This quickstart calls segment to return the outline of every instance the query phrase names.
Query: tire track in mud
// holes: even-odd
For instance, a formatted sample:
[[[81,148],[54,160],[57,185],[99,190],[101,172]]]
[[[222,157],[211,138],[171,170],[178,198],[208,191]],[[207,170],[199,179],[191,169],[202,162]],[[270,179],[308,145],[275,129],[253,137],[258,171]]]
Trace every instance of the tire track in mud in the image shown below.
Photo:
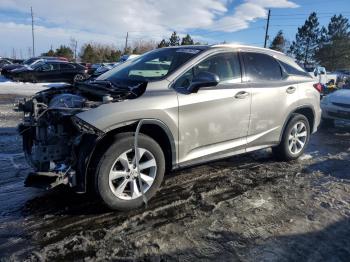
[[[82,228],[85,228],[83,224],[88,224],[94,220],[99,224],[98,228],[114,228],[106,234],[119,235],[140,235],[145,234],[145,228],[144,221],[147,221],[147,228],[156,228],[168,225],[174,223],[186,223],[197,217],[206,217],[216,209],[221,202],[234,199],[240,195],[255,188],[285,177],[285,174],[278,176],[269,176],[256,180],[254,174],[250,178],[243,177],[243,171],[234,172],[236,171],[229,169],[231,173],[219,171],[192,177],[186,187],[183,187],[183,183],[180,185],[171,183],[166,181],[169,186],[165,186],[159,193],[151,203],[147,210],[142,212],[132,212],[128,215],[116,215],[112,213],[94,218],[77,222],[82,225],[69,233],[73,235],[81,234]],[[54,245],[59,239],[63,239],[67,232],[67,228],[76,227],[76,223],[71,223],[61,228],[62,232],[57,232],[53,238],[47,238],[42,243],[43,246]],[[228,187],[217,189],[217,183],[223,180]],[[181,174],[174,177],[180,181],[186,181]],[[45,239],[45,237],[37,235],[37,239]],[[49,224],[56,224],[54,220]],[[90,227],[89,230],[97,230]],[[255,167],[257,172],[261,171]],[[35,226],[32,230],[36,230]],[[192,171],[189,173],[196,173]]]

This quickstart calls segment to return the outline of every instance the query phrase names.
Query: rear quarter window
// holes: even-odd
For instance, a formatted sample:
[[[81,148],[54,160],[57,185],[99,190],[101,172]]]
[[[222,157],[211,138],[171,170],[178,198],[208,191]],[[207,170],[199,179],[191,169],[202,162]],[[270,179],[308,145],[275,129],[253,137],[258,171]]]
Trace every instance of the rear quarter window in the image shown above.
[[[269,55],[260,53],[248,52],[243,54],[243,59],[245,67],[246,75],[248,77],[248,81],[274,81],[282,79],[282,69],[280,65],[275,58]]]
[[[290,75],[307,76],[309,76],[309,74],[304,70],[298,66],[298,67],[292,65],[288,63],[284,62],[280,60],[278,60],[281,65],[284,69],[287,74]]]

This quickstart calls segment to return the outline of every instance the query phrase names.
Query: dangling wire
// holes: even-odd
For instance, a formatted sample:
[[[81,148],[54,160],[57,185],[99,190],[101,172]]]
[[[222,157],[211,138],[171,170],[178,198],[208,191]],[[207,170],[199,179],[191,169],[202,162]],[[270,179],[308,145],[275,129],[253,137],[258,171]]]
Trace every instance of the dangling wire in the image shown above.
[[[139,161],[140,159],[138,147],[138,138],[141,127],[144,122],[144,120],[140,120],[136,128],[134,139],[134,149],[135,153],[136,167],[138,175],[138,179],[139,187],[140,187],[143,200],[147,208],[147,198],[145,194],[144,193],[141,176],[140,175]]]

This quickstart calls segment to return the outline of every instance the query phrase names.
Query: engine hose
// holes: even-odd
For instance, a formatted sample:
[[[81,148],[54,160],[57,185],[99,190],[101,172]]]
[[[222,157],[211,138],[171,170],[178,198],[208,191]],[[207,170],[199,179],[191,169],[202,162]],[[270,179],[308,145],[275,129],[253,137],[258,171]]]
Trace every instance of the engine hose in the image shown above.
[[[134,147],[135,155],[136,167],[138,175],[138,181],[142,196],[144,202],[147,208],[147,198],[143,191],[142,180],[140,174],[139,161],[140,159],[138,147],[138,138],[141,127],[144,123],[145,122],[147,122],[147,120],[141,119],[138,123],[138,124],[135,131],[134,142]]]

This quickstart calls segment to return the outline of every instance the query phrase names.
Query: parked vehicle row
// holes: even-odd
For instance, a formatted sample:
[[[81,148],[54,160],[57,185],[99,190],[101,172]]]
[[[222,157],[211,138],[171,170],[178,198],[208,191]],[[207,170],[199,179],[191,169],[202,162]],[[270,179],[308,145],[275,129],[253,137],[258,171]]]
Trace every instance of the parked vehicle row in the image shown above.
[[[10,78],[11,72],[12,70],[25,67],[32,66],[36,63],[44,61],[57,61],[55,60],[62,61],[68,61],[66,58],[62,57],[54,57],[42,56],[40,57],[35,57],[25,60],[21,63],[13,63],[6,65],[2,67],[1,74],[8,78]]]
[[[51,60],[53,61],[40,61],[30,66],[21,67],[16,69],[12,70],[9,76],[12,80],[16,81],[31,82],[67,82],[71,83],[84,80],[88,78],[87,69],[83,66],[77,63],[73,63],[69,62]]]
[[[0,59],[0,68],[1,74],[10,79],[17,81],[46,82],[68,81],[68,82],[85,80],[88,79],[92,80],[96,78],[117,66],[131,59],[138,57],[140,55],[123,55],[119,61],[115,63],[100,63],[96,64],[84,63],[72,63],[68,64],[67,58],[57,57],[47,57],[43,56],[39,57],[34,57],[26,60],[21,63],[15,63],[9,59]],[[66,64],[57,62],[66,62]],[[81,69],[85,68],[85,70]]]

